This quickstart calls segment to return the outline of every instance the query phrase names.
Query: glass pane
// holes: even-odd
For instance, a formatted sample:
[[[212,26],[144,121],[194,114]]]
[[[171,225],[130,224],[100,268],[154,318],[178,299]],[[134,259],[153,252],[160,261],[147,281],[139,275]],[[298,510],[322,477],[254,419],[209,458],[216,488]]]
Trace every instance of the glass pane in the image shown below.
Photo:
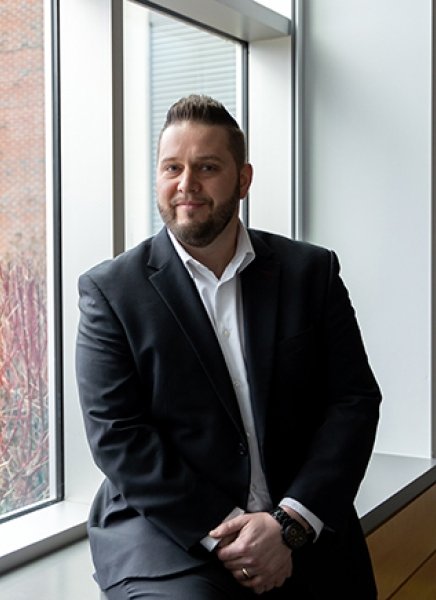
[[[49,413],[48,409],[46,233],[44,51],[44,13],[43,0],[30,1],[3,0],[0,12],[0,141],[1,171],[0,182],[0,519],[50,497],[49,465]]]
[[[223,102],[237,120],[241,122],[242,56],[242,44],[224,38],[181,21],[149,10],[128,0],[125,4],[125,141],[126,195],[126,238],[128,247],[161,228],[162,223],[156,207],[155,192],[155,164],[157,139],[169,106],[181,97],[191,94],[207,94]]]

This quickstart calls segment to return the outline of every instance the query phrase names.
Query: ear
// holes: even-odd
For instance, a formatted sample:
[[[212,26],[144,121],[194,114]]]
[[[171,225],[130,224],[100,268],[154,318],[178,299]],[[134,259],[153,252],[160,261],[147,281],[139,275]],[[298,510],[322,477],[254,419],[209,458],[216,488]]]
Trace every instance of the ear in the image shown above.
[[[251,184],[253,175],[253,169],[251,164],[245,163],[241,169],[239,175],[239,182],[240,192],[239,194],[241,199],[246,197]]]

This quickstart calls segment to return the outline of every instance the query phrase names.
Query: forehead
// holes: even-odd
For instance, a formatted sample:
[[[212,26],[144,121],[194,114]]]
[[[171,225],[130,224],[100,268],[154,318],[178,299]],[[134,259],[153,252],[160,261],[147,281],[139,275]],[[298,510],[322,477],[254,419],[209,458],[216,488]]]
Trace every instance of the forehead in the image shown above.
[[[233,158],[229,148],[229,138],[228,133],[224,127],[215,125],[210,125],[187,121],[173,124],[166,128],[161,137],[159,148],[159,160],[164,160],[168,157],[174,157],[184,155],[196,156],[197,155],[214,155],[218,156],[224,160]]]

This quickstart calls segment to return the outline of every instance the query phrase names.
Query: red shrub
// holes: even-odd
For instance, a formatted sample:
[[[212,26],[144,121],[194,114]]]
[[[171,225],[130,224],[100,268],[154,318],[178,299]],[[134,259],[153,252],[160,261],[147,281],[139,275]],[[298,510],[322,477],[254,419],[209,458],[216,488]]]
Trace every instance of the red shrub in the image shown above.
[[[49,492],[48,447],[49,425],[48,416],[47,369],[47,323],[45,278],[28,260],[13,264],[0,264],[0,515],[23,507],[47,497]]]

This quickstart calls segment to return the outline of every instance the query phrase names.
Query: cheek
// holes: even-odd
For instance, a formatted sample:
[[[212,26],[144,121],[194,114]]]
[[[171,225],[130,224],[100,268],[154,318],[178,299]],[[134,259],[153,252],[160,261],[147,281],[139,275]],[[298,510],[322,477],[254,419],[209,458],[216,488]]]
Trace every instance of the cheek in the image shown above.
[[[177,188],[177,184],[175,182],[171,181],[158,180],[156,184],[156,188],[157,196],[159,201],[164,201],[173,197],[175,193]]]

